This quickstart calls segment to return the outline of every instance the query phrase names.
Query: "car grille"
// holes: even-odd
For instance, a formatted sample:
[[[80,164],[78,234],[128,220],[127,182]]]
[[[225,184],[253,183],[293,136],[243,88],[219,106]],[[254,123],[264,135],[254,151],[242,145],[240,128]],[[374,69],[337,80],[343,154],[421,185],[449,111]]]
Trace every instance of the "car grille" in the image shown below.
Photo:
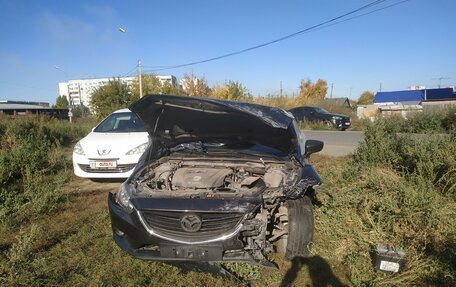
[[[209,240],[220,237],[233,231],[241,222],[244,216],[242,213],[192,213],[198,215],[201,219],[201,228],[195,232],[189,232],[184,230],[181,225],[181,217],[189,213],[184,212],[159,211],[144,211],[140,213],[143,218],[147,228],[152,230],[157,233],[168,238],[192,242],[194,241]]]
[[[78,164],[78,165],[84,172],[91,173],[123,173],[127,172],[131,170],[135,167],[136,164],[118,164],[117,167],[113,168],[106,169],[92,168],[87,164]]]

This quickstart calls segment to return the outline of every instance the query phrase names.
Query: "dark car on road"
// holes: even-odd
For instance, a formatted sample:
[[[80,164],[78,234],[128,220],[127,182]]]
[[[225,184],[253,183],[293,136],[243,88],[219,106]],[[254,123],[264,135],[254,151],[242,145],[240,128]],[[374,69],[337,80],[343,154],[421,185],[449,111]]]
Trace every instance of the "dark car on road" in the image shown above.
[[[139,118],[150,135],[150,142],[131,176],[122,184],[117,194],[109,193],[108,203],[114,239],[118,246],[131,255],[142,259],[161,261],[239,261],[257,263],[270,266],[264,254],[276,251],[291,259],[297,256],[306,256],[312,239],[314,222],[311,198],[322,183],[318,175],[308,160],[310,154],[320,151],[323,147],[323,141],[307,140],[290,114],[281,109],[245,103],[204,98],[161,95],[147,95],[129,107]]]
[[[351,126],[350,117],[346,115],[338,114],[331,113],[320,107],[310,106],[301,106],[289,110],[293,115],[297,121],[321,122],[338,129],[343,130],[347,129]]]

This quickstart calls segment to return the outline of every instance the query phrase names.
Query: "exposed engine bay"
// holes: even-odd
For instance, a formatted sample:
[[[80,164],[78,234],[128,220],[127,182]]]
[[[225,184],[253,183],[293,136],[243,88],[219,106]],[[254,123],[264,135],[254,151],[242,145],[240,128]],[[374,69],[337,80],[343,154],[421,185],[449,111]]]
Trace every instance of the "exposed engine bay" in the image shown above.
[[[200,192],[227,193],[232,193],[243,194],[246,196],[255,196],[269,188],[276,189],[283,186],[287,186],[295,184],[298,180],[299,166],[290,162],[266,162],[258,160],[258,162],[252,161],[244,162],[215,159],[211,160],[205,159],[180,159],[162,158],[159,163],[154,164],[145,168],[137,179],[139,186],[139,191],[147,193],[171,193],[176,195],[193,194]]]
[[[304,196],[316,182],[301,180],[302,166],[298,163],[290,161],[272,161],[266,162],[262,160],[242,161],[230,159],[187,158],[179,158],[165,157],[143,169],[135,179],[137,191],[137,196],[155,197],[196,198],[222,198],[226,199],[243,197],[256,198],[262,203],[252,210],[241,210],[233,206],[230,211],[243,213],[239,239],[243,242],[243,250],[232,251],[224,256],[240,256],[235,252],[244,252],[248,249],[253,260],[258,262],[264,260],[264,254],[274,250],[273,244],[277,242],[277,248],[284,253],[289,232],[288,225],[289,221],[286,201],[294,195],[294,199]],[[217,212],[221,210],[211,210]]]

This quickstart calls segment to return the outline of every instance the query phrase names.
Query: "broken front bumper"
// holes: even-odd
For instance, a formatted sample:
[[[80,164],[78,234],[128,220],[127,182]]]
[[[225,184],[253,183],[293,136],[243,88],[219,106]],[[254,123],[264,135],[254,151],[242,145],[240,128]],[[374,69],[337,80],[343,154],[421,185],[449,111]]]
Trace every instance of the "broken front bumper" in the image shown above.
[[[108,203],[114,239],[117,245],[123,250],[135,257],[146,260],[163,261],[247,261],[251,262],[253,260],[249,253],[243,250],[244,244],[239,238],[239,234],[241,230],[242,224],[238,225],[233,231],[207,240],[199,240],[187,241],[181,237],[178,239],[167,237],[162,234],[157,233],[144,222],[144,218],[138,210],[133,209],[130,213],[116,203],[114,199],[114,194],[110,193],[108,197]],[[174,200],[170,209],[173,210],[179,205],[179,200]],[[202,206],[199,204],[188,201],[187,208],[191,206]],[[140,210],[145,210],[143,206]],[[181,212],[189,211],[186,209]]]

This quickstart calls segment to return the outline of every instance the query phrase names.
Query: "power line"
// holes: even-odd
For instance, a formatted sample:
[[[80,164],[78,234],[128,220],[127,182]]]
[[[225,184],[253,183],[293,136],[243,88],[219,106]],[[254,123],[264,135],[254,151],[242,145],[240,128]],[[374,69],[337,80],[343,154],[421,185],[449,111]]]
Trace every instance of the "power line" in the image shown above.
[[[388,0],[378,0],[370,3],[354,10],[318,24],[309,27],[288,35],[257,45],[237,51],[215,57],[210,58],[178,65],[160,66],[142,66],[147,69],[143,70],[152,72],[170,69],[180,68],[213,61],[244,53],[250,51],[260,48],[282,41],[298,36],[305,33],[313,32],[313,31],[328,27],[350,20],[373,13],[382,10],[401,4],[411,0],[405,0],[395,3],[389,5],[360,15],[357,15],[347,19],[342,19],[359,12],[378,5]]]
[[[384,10],[401,4],[412,0],[403,0],[398,2],[397,2],[384,7],[383,7],[367,12],[354,16],[329,24],[325,25],[321,27],[316,28],[311,31],[307,31],[306,33],[308,33],[312,32],[326,28],[342,23],[358,18]]]
[[[203,60],[192,62],[185,64],[176,65],[170,66],[163,66],[163,68],[156,69],[158,70],[176,68],[186,66],[198,64],[220,59],[227,57],[232,56],[263,47],[294,37],[319,27],[335,21],[342,18],[360,11],[382,3],[388,0],[377,0],[354,10],[344,14],[323,22],[304,29],[288,35],[284,36],[274,40],[270,41],[254,46],[244,49],[226,54],[219,56]],[[142,66],[145,68],[156,68],[153,65],[152,67],[146,66]]]
[[[131,75],[135,70],[136,72],[137,66],[136,66],[134,67],[129,71],[122,76],[120,77],[127,77]]]

